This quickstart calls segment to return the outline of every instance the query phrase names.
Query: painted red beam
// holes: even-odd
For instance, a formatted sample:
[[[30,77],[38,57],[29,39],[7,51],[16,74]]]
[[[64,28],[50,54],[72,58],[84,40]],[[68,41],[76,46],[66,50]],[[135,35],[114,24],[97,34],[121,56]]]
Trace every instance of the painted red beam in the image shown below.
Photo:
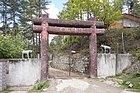
[[[46,20],[49,25],[49,26],[53,26],[66,27],[74,27],[85,28],[89,28],[93,25],[93,21],[86,21],[72,20],[65,20],[57,19],[43,18],[33,18],[34,25],[40,25],[44,19],[45,20]],[[104,28],[104,23],[100,21],[97,21],[96,23],[96,27],[99,28]]]

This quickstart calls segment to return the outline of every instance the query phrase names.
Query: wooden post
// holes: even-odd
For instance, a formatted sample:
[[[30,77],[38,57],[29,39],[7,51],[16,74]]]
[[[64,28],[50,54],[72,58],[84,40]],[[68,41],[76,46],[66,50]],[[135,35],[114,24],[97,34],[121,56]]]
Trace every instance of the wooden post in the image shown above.
[[[42,26],[41,39],[41,80],[46,80],[48,75],[48,35],[47,28],[48,24],[46,20],[44,20],[41,25]]]
[[[97,77],[97,57],[96,59],[97,55],[97,44],[96,46],[97,41],[96,38],[97,40],[96,29],[96,20],[94,17],[93,21],[93,25],[92,28],[94,29],[89,37],[89,42],[90,40],[89,44],[90,54],[90,65],[89,69],[90,69],[89,73],[90,77]]]

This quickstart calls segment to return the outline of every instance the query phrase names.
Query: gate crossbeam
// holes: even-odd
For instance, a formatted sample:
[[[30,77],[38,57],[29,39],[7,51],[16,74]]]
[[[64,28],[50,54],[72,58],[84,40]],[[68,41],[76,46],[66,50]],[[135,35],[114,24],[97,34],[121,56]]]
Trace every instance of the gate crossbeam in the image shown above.
[[[58,27],[48,26],[47,29],[48,33],[51,34],[67,35],[90,35],[94,29],[92,28],[77,28],[63,27]],[[42,29],[43,28],[39,25],[34,25],[33,28],[34,32],[39,33],[41,33]],[[103,29],[97,29],[96,32],[96,34],[102,34],[106,31]]]
[[[86,21],[72,20],[67,20],[57,19],[43,18],[33,18],[34,25],[41,25],[41,23],[45,20],[46,20],[49,26],[53,26],[64,27],[74,27],[85,28],[89,28],[93,25],[93,21],[89,20],[90,21]],[[104,28],[104,23],[100,21],[97,21],[96,23],[96,27],[99,28]]]

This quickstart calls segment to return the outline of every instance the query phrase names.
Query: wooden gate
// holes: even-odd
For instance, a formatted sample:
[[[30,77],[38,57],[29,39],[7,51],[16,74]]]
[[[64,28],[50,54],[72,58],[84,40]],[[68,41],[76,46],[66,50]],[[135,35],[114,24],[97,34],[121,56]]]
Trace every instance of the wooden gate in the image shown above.
[[[41,33],[41,80],[43,80],[47,79],[48,75],[48,35],[50,34],[67,35],[85,35],[89,36],[89,40],[90,40],[89,44],[90,54],[89,76],[92,77],[96,77],[97,75],[97,57],[96,59],[97,53],[97,44],[96,46],[97,40],[97,35],[102,34],[103,34],[105,30],[104,28],[103,30],[104,26],[102,22],[96,22],[96,20],[95,18],[91,18],[91,20],[85,21],[69,20],[51,19],[47,18],[47,15],[42,15],[42,17],[40,18],[33,18],[33,22],[34,24],[33,28],[34,32],[39,33]]]

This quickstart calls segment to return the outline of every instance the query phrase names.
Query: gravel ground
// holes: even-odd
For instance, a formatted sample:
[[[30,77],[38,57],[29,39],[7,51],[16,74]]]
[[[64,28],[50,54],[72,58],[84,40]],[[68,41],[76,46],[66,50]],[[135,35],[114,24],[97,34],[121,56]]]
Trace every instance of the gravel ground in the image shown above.
[[[42,93],[137,93],[135,92],[131,92],[123,90],[124,89],[114,87],[104,83],[97,80],[85,79],[87,78],[83,79],[77,79],[71,78],[73,79],[53,79],[50,86],[48,87],[50,88],[44,89],[44,92]]]
[[[63,71],[51,68],[50,69],[50,76],[54,78],[51,79],[51,83],[49,87],[50,88],[44,89],[44,93],[135,93],[137,92],[133,92],[122,90],[124,89],[119,88],[119,86],[115,84],[114,83],[109,81],[105,82],[101,82],[100,80],[96,79],[90,79],[85,77],[85,76],[74,73],[71,72],[71,77],[68,76],[68,72],[67,71]],[[65,79],[63,78],[64,76],[65,78]]]

